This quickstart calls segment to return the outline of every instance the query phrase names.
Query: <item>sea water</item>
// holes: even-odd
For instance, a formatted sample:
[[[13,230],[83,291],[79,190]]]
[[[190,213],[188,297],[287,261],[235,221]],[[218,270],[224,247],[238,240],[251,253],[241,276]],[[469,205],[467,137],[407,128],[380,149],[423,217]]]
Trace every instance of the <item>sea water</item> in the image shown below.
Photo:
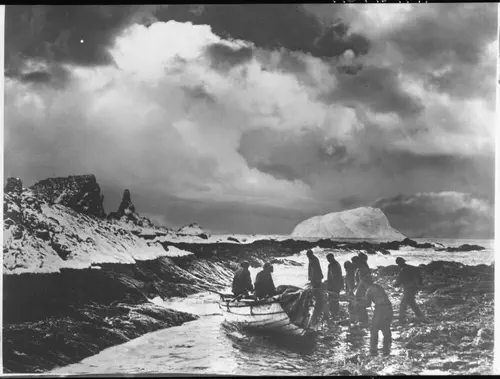
[[[58,374],[167,373],[192,374],[278,375],[320,375],[339,368],[346,356],[362,349],[367,349],[369,336],[359,337],[351,337],[345,327],[333,330],[331,336],[323,336],[314,346],[286,343],[233,328],[224,323],[217,304],[218,296],[204,291],[186,298],[161,299],[157,298],[153,302],[171,308],[200,315],[199,319],[179,326],[150,333],[123,344],[109,348],[80,362],[51,371]],[[390,251],[391,255],[369,255],[368,262],[371,267],[393,265],[397,256],[403,257],[412,265],[426,264],[430,262],[439,260],[460,262],[467,265],[490,264],[494,261],[493,240],[414,239],[419,243],[428,242],[440,243],[446,246],[458,246],[465,243],[483,246],[486,250],[479,251],[450,253],[427,249],[404,248],[397,251]],[[289,284],[304,286],[307,282],[307,258],[303,252],[286,258],[304,264],[300,266],[275,264],[273,276],[276,285]],[[333,252],[337,260],[342,264],[357,253],[339,250],[321,249],[313,249],[320,260],[325,275],[327,268],[326,254]],[[260,269],[250,269],[253,280]],[[397,353],[398,347],[396,343],[393,350]]]

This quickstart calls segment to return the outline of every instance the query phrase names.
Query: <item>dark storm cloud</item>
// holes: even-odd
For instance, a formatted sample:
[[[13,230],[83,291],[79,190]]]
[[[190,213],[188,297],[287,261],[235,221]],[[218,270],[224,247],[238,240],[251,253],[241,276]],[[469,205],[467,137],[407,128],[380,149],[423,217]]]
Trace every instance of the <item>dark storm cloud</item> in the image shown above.
[[[372,206],[380,208],[387,216],[391,225],[405,234],[412,237],[463,238],[492,238],[494,226],[494,211],[493,204],[489,200],[473,196],[473,195],[454,192],[443,192],[439,193],[421,193],[413,195],[401,195],[376,201]]]
[[[6,68],[14,67],[27,58],[36,58],[52,62],[72,63],[87,66],[112,64],[113,60],[107,49],[113,44],[115,36],[132,22],[147,22],[149,14],[155,11],[158,6],[123,5],[119,6],[71,5],[8,5],[6,9],[5,22],[5,38]]]
[[[245,158],[249,166],[257,169],[262,172],[270,174],[279,179],[293,180],[300,179],[307,183],[310,176],[315,173],[330,170],[339,170],[352,161],[348,153],[346,147],[331,139],[326,138],[323,132],[319,130],[304,130],[296,134],[268,129],[248,131],[242,135],[238,152]]]
[[[290,4],[248,4],[242,5],[206,5],[194,12],[192,6],[180,5],[173,5],[156,13],[157,18],[162,21],[175,20],[181,22],[191,22],[195,24],[207,24],[211,26],[214,33],[224,38],[238,39],[252,42],[258,47],[269,49],[277,49],[281,47],[294,51],[301,51],[319,57],[331,57],[341,55],[346,49],[351,49],[357,54],[366,54],[371,43],[363,36],[354,34],[347,35],[347,25],[325,26],[320,23],[317,17],[306,11],[302,5]]]
[[[491,78],[496,74],[496,57],[486,54],[487,45],[497,40],[497,5],[484,3],[474,4],[432,4],[432,11],[422,13],[412,17],[391,31],[387,38],[387,42],[393,45],[402,56],[404,61],[409,63],[404,70],[423,76],[433,89],[459,98],[482,97],[489,97],[492,103],[495,90]]]
[[[220,43],[213,43],[206,48],[206,52],[208,56],[211,60],[213,67],[220,69],[230,68],[244,63],[248,61],[253,57],[254,53],[252,48],[248,47],[233,48],[233,47]]]
[[[420,100],[410,95],[403,89],[395,71],[390,69],[370,66],[366,66],[355,73],[341,73],[338,77],[338,85],[333,93],[327,96],[325,101],[332,102],[338,102],[355,106],[361,102],[367,105],[375,111],[380,112],[395,112],[404,116],[410,116],[418,113],[424,108]]]
[[[495,167],[494,156],[463,157],[452,155],[438,155],[424,156],[408,153],[410,152],[386,152],[379,155],[385,171],[391,172],[395,175],[399,175],[405,172],[410,172],[420,170],[427,170],[437,172],[445,172],[449,179],[454,179],[454,183],[460,186],[459,191],[477,193],[483,196],[489,196],[494,193],[494,173]],[[444,187],[451,182],[442,182]]]
[[[391,32],[390,41],[396,44],[399,50],[405,54],[409,59],[433,61],[441,59],[452,59],[454,63],[476,64],[480,61],[485,44],[497,38],[497,6],[492,4],[435,4],[431,11],[420,17],[410,18],[403,24]],[[466,25],[467,31],[463,32]]]

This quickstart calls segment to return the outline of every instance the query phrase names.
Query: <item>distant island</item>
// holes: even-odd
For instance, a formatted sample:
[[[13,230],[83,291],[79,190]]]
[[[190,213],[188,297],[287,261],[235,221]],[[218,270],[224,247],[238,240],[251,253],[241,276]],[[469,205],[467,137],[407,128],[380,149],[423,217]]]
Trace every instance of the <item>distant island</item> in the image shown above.
[[[355,238],[378,239],[404,239],[405,235],[391,227],[387,218],[383,212],[378,208],[368,207],[360,207],[354,209],[317,216],[309,218],[299,223],[294,229],[291,235],[293,237],[311,237],[334,238]]]

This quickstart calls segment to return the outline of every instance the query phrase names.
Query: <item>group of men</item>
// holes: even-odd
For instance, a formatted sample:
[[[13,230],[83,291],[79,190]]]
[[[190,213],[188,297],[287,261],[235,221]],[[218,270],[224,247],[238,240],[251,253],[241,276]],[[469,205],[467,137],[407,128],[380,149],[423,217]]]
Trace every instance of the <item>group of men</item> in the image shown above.
[[[277,292],[272,278],[273,266],[268,262],[264,264],[263,269],[256,275],[255,284],[255,289],[252,283],[249,268],[249,261],[244,261],[240,264],[240,268],[234,274],[232,285],[232,291],[235,296],[238,297],[248,296],[250,292],[254,292],[254,295],[259,299],[274,295]]]
[[[306,254],[309,261],[308,270],[308,279],[316,294],[316,305],[313,317],[317,317],[319,312],[323,312],[331,323],[337,317],[339,309],[340,292],[345,291],[346,299],[350,299],[348,308],[351,322],[358,323],[360,327],[368,327],[369,323],[368,313],[366,308],[374,304],[373,316],[370,326],[370,355],[378,355],[378,335],[380,330],[383,335],[383,355],[389,355],[392,341],[391,332],[391,325],[393,318],[393,310],[392,305],[386,292],[382,286],[374,282],[368,263],[368,258],[366,254],[360,253],[344,263],[345,279],[342,273],[341,266],[332,253],[328,253],[326,257],[329,263],[326,281],[323,281],[324,277],[319,260],[309,249]],[[249,262],[241,262],[241,268],[235,273],[233,281],[233,293],[238,297],[246,295],[253,291],[257,298],[263,298],[276,294],[276,289],[272,278],[273,266],[268,263],[264,264],[263,270],[258,273],[255,280],[255,288],[253,287],[249,270]],[[403,287],[403,295],[401,299],[399,311],[399,322],[402,326],[406,321],[406,308],[410,306],[418,318],[423,319],[423,315],[416,302],[415,297],[422,284],[422,278],[418,268],[407,264],[403,258],[397,257],[396,264],[402,269],[394,285]],[[327,298],[327,305],[323,300]]]

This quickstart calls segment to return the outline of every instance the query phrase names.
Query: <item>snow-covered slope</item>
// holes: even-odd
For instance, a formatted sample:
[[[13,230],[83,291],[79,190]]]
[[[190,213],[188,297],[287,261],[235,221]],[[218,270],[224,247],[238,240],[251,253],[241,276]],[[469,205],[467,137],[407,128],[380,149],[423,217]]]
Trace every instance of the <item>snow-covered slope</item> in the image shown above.
[[[101,205],[99,189],[89,188],[88,176],[82,177],[76,176],[69,181],[74,188],[63,188],[67,180],[58,180],[57,194],[55,190],[54,181],[46,180],[29,189],[23,189],[20,180],[10,179],[5,189],[4,202],[3,265],[5,274],[38,273],[58,272],[63,268],[87,268],[94,264],[107,263],[133,263],[137,261],[154,259],[162,256],[175,257],[190,254],[173,247],[163,247],[155,238],[173,233],[165,228],[157,227],[149,223],[144,227],[144,219],[139,217],[135,222],[126,219],[116,220],[108,220],[98,217],[103,214],[103,209],[94,208],[93,212],[86,212],[87,204],[79,200],[80,195],[85,201],[92,190]],[[60,201],[61,194],[72,199],[72,203],[67,205]],[[86,187],[83,192],[73,183],[84,183]],[[81,211],[75,211],[73,204],[82,205]]]
[[[362,238],[393,239],[401,239],[406,237],[395,229],[391,227],[387,218],[380,209],[369,207],[359,207],[359,208],[317,216],[304,220],[295,227],[292,233],[292,237],[314,237],[337,238]]]

